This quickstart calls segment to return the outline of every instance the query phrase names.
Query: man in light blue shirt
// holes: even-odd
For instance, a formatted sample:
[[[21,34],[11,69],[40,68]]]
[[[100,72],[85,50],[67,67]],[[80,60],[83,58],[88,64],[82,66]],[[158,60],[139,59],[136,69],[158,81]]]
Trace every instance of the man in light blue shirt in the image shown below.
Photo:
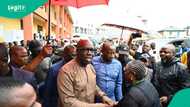
[[[113,100],[118,101],[122,98],[122,66],[120,62],[114,58],[115,56],[115,48],[111,46],[113,45],[111,43],[107,42],[108,43],[104,43],[101,49],[101,56],[97,56],[93,58],[92,63],[95,69],[96,73],[96,80],[97,84],[101,89],[103,91],[107,94],[107,96]]]

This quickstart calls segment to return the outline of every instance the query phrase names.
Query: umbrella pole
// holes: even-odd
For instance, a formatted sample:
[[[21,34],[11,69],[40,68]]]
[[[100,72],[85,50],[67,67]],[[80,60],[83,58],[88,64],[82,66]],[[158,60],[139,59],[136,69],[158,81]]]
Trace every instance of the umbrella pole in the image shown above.
[[[48,5],[49,5],[48,14],[48,36],[47,41],[48,45],[50,42],[50,33],[51,23],[50,19],[52,18],[50,18],[51,14],[50,15],[51,11],[51,0],[49,0]]]
[[[119,46],[121,43],[121,39],[123,38],[122,35],[123,37],[123,32],[124,28],[122,28],[122,33],[121,31],[119,42]]]

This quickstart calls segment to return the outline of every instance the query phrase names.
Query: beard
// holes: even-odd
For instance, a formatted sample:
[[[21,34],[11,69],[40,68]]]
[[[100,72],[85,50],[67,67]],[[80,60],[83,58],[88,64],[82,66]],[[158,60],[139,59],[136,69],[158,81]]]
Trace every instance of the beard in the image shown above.
[[[163,63],[167,63],[167,60],[165,59],[161,59],[162,64]]]
[[[161,59],[161,62],[164,64],[170,63],[175,57],[170,57],[172,58],[165,58]]]

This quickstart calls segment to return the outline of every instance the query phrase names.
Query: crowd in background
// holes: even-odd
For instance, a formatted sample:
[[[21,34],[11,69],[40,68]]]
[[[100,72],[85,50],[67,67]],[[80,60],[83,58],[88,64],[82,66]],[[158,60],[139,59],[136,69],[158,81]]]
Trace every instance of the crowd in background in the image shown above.
[[[60,43],[55,40],[47,41],[44,39],[37,40],[34,36],[34,40],[9,43],[0,43],[0,103],[1,107],[40,107],[41,105],[44,107],[162,107],[167,107],[169,103],[172,99],[174,94],[180,90],[185,88],[189,88],[190,84],[190,52],[186,47],[182,47],[180,53],[176,52],[175,46],[171,44],[167,44],[161,48],[159,52],[161,61],[156,61],[154,57],[156,52],[155,51],[156,44],[145,42],[141,44],[136,44],[131,41],[135,38],[132,34],[127,42],[120,42],[118,46],[114,45],[112,40],[106,40],[102,42],[100,47],[94,47],[92,42],[88,39],[80,39],[77,44],[64,45],[64,42]],[[179,61],[176,57],[176,54],[180,59]],[[17,99],[13,97],[17,95]]]

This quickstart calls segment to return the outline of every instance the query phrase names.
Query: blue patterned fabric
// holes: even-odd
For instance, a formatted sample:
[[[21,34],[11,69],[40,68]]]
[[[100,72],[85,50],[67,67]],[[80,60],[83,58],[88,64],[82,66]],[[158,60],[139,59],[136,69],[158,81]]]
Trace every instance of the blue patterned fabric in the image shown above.
[[[92,63],[95,69],[96,73],[96,80],[97,84],[101,89],[103,91],[107,94],[107,96],[113,100],[118,101],[122,98],[122,67],[121,63],[117,60],[115,59],[111,59],[113,60],[109,63],[105,63],[102,59],[101,56],[98,56],[93,58]]]

